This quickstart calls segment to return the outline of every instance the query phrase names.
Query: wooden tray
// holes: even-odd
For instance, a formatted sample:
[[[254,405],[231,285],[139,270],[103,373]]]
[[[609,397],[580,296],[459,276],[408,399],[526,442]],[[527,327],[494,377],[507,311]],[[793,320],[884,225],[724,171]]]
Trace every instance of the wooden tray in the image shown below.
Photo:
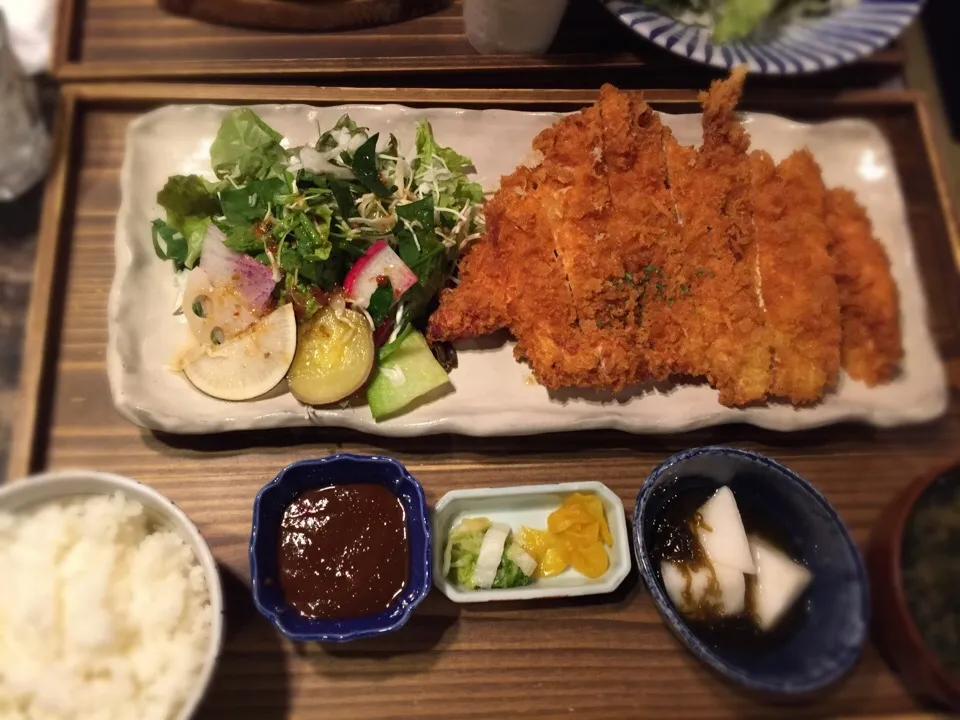
[[[811,707],[775,708],[741,694],[705,670],[671,637],[634,573],[613,596],[579,600],[458,607],[434,591],[404,630],[389,636],[339,647],[299,647],[284,642],[253,609],[248,590],[247,550],[253,497],[287,462],[342,450],[383,452],[400,458],[421,481],[431,503],[454,488],[597,479],[609,485],[630,509],[645,474],[668,454],[697,444],[722,443],[755,449],[784,461],[818,486],[834,503],[862,545],[882,507],[914,477],[952,459],[960,442],[960,284],[951,253],[952,230],[942,185],[930,151],[925,113],[913,94],[852,93],[836,98],[752,96],[745,106],[809,120],[846,116],[865,116],[879,125],[893,143],[931,307],[932,328],[950,369],[953,399],[946,417],[930,426],[884,431],[846,425],[785,436],[737,425],[673,437],[641,437],[605,432],[499,439],[474,439],[448,436],[395,440],[317,429],[196,437],[165,436],[140,430],[119,417],[112,407],[105,370],[106,306],[113,269],[113,238],[126,126],[139,114],[165,103],[303,102],[316,104],[390,101],[416,105],[572,109],[592,101],[594,92],[411,90],[186,85],[78,85],[66,87],[59,120],[58,149],[47,192],[24,362],[23,393],[9,471],[12,477],[43,468],[87,467],[133,476],[167,494],[197,522],[221,564],[228,597],[227,642],[204,717],[267,720],[275,718],[437,718],[547,716],[594,718],[701,716],[722,717],[907,713],[916,707],[871,647],[849,681]],[[694,111],[692,92],[648,92],[648,99],[662,110]]]
[[[376,84],[388,86],[557,87],[597,88],[604,80],[625,87],[703,87],[716,72],[677,57],[632,34],[595,0],[573,0],[552,50],[546,57],[481,56],[472,49],[463,32],[461,0],[454,0],[445,10],[397,24],[339,33],[285,32],[227,27],[167,13],[158,6],[158,0],[63,0],[53,58],[54,73],[61,81],[165,78],[194,79],[278,77],[289,83],[291,77],[325,77],[323,84]],[[875,85],[902,72],[904,53],[898,44],[862,62],[837,71],[804,78],[771,78],[768,82],[793,88],[813,85],[834,87]]]

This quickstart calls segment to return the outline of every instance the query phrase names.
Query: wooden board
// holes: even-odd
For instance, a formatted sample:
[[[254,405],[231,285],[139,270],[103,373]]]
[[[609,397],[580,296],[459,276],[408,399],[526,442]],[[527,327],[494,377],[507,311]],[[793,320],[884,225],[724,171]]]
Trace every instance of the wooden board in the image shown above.
[[[442,436],[417,439],[372,438],[344,431],[314,429],[179,438],[140,430],[119,417],[112,407],[105,373],[106,303],[113,271],[113,239],[126,127],[135,116],[167,102],[401,102],[412,105],[573,109],[593,100],[594,92],[340,89],[203,85],[77,85],[66,88],[59,125],[57,160],[49,183],[25,356],[24,393],[9,472],[12,477],[43,468],[85,467],[121,473],[149,483],[174,500],[197,523],[221,564],[228,600],[226,647],[203,717],[258,720],[332,718],[473,718],[530,716],[610,719],[625,717],[765,717],[906,714],[917,708],[871,647],[846,683],[812,704],[777,708],[740,693],[706,671],[669,634],[634,573],[614,595],[580,600],[458,607],[434,591],[403,630],[390,636],[337,647],[293,647],[253,610],[249,595],[247,554],[252,502],[257,490],[288,462],[343,450],[386,453],[401,459],[423,484],[431,504],[449,489],[592,479],[603,481],[619,494],[629,512],[644,476],[667,455],[691,446],[720,443],[759,450],[787,463],[818,486],[835,505],[862,545],[882,508],[914,477],[950,460],[960,446],[960,284],[951,253],[952,234],[939,175],[932,166],[922,108],[911,94],[852,93],[831,99],[793,94],[784,100],[754,95],[744,105],[806,120],[856,116],[874,120],[893,144],[931,308],[931,327],[949,366],[953,399],[946,417],[929,426],[884,431],[852,425],[795,434],[776,434],[738,425],[671,437],[638,437],[612,432],[574,433],[516,439]],[[647,94],[659,110],[693,111],[691,92]]]
[[[377,84],[391,86],[427,85],[489,87],[597,87],[606,80],[622,87],[702,87],[716,72],[691,63],[636,37],[595,0],[574,0],[549,55],[542,58],[478,55],[466,40],[462,22],[462,0],[454,0],[446,9],[401,23],[347,32],[321,33],[256,30],[215,25],[164,12],[154,0],[63,0],[53,58],[54,74],[62,81],[138,78],[209,78],[302,77],[328,77],[325,83]],[[846,69],[806,78],[770,79],[770,83],[793,87],[813,85],[837,87],[875,85],[902,71],[903,49],[896,45]]]

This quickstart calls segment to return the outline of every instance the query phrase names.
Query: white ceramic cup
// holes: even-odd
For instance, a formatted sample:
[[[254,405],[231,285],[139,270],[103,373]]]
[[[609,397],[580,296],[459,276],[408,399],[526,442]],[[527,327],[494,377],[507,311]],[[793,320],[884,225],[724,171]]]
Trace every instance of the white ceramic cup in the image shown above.
[[[210,682],[222,647],[223,631],[223,593],[220,578],[215,561],[208,546],[193,523],[174,503],[152,488],[128,478],[108,473],[82,470],[66,470],[36,475],[0,486],[0,509],[10,513],[14,513],[47,503],[91,495],[107,495],[119,492],[142,505],[150,518],[160,526],[167,528],[179,535],[195,555],[203,571],[209,593],[211,613],[211,632],[202,669],[176,720],[187,720],[192,717],[202,700]]]
[[[464,22],[468,40],[477,51],[483,54],[517,54],[540,55],[546,52],[552,43],[568,5],[569,0],[464,0]]]

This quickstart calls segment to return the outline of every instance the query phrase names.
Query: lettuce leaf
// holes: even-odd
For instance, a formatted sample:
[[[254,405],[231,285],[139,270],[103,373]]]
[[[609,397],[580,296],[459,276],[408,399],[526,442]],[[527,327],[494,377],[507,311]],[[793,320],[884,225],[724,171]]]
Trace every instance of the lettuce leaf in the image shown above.
[[[286,164],[287,154],[281,145],[282,135],[265,123],[258,115],[248,108],[238,108],[229,112],[222,122],[220,129],[210,148],[211,165],[219,178],[229,177],[236,183],[252,179],[261,179],[282,174]]]
[[[164,209],[181,217],[193,216],[198,217],[208,217],[219,214],[221,210],[220,202],[217,196],[217,185],[208,181],[197,175],[176,175],[169,178],[163,188],[157,195],[157,201]]]
[[[418,124],[416,131],[416,157],[411,165],[416,177],[424,169],[441,165],[452,173],[461,174],[473,171],[473,164],[471,160],[448,147],[441,146],[437,143],[430,122],[425,119]]]

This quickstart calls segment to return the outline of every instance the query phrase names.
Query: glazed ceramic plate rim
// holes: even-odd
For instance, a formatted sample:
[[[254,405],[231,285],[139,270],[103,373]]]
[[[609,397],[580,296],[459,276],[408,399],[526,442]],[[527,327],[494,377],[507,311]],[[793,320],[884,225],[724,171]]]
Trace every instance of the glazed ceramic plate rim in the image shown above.
[[[208,590],[211,618],[211,635],[206,648],[202,669],[180,712],[176,716],[177,720],[189,720],[200,705],[212,679],[224,643],[224,596],[217,563],[208,544],[190,517],[171,500],[149,485],[118,474],[82,469],[64,469],[29,476],[0,486],[0,511],[14,512],[30,509],[48,503],[95,495],[107,495],[118,492],[144,506],[146,514],[186,540],[202,570]],[[22,495],[28,497],[17,502]]]
[[[623,505],[618,495],[600,481],[581,481],[576,482],[494,488],[481,488],[449,491],[439,500],[430,515],[433,534],[433,581],[435,586],[452,601],[459,603],[510,601],[586,596],[613,592],[626,579],[632,565],[631,545]],[[582,584],[549,586],[535,583],[529,586],[509,589],[461,590],[444,576],[442,569],[444,548],[450,528],[440,528],[438,519],[447,507],[459,500],[485,500],[516,497],[565,495],[575,492],[594,492],[620,511],[611,516],[608,511],[607,516],[616,555],[611,553],[610,566],[605,574],[596,580],[582,578]]]
[[[874,0],[835,10],[825,17],[795,20],[779,30],[774,37],[761,40],[747,39],[718,44],[713,43],[709,30],[647,7],[642,0],[602,0],[603,4],[624,25],[637,35],[674,54],[692,61],[718,68],[728,69],[741,64],[747,65],[751,72],[772,75],[792,75],[814,73],[839,67],[857,61],[884,47],[898,37],[920,12],[927,0]]]
[[[770,151],[776,159],[808,144],[822,165],[828,184],[850,186],[864,202],[889,252],[901,296],[906,355],[903,375],[891,385],[870,389],[843,376],[837,392],[815,407],[796,410],[784,404],[736,410],[718,405],[716,392],[705,386],[688,386],[636,395],[607,396],[571,393],[551,394],[531,381],[528,367],[515,361],[510,341],[492,349],[485,340],[461,344],[460,365],[450,376],[457,391],[388,421],[374,422],[366,406],[307,409],[285,392],[242,403],[221,402],[199,392],[165,365],[188,334],[183,319],[172,316],[177,295],[172,266],[157,259],[151,247],[149,221],[161,213],[154,196],[170,174],[178,172],[210,172],[207,151],[227,106],[190,105],[162,107],[134,121],[128,130],[115,243],[116,270],[109,303],[107,367],[114,404],[125,417],[144,427],[176,433],[204,433],[291,426],[339,426],[384,436],[413,436],[447,432],[483,436],[604,428],[649,433],[671,433],[739,421],[788,432],[853,419],[884,427],[922,422],[939,417],[947,407],[946,376],[928,327],[926,308],[892,151],[877,127],[863,120],[838,120],[812,126],[761,113],[744,116],[756,146]],[[296,144],[315,140],[317,124],[331,124],[345,111],[376,130],[396,132],[408,148],[416,119],[429,117],[439,139],[474,157],[480,181],[490,188],[528,153],[533,135],[556,120],[558,114],[497,110],[413,109],[395,105],[360,105],[317,108],[301,105],[262,105],[253,107]],[[681,142],[699,142],[699,115],[663,115]]]
[[[429,509],[422,485],[399,460],[387,456],[352,453],[338,453],[319,458],[305,458],[288,464],[258,491],[253,503],[251,529],[248,552],[253,602],[258,611],[288,639],[299,642],[343,643],[393,632],[402,628],[429,593],[432,583],[432,532]],[[303,468],[337,464],[343,462],[363,464],[367,463],[390,465],[397,473],[397,485],[411,488],[419,520],[415,521],[406,510],[404,520],[409,535],[418,535],[424,544],[424,555],[419,558],[410,557],[411,567],[419,570],[419,578],[412,569],[410,579],[399,596],[382,612],[372,615],[331,620],[302,618],[305,623],[313,625],[313,629],[299,632],[287,627],[282,616],[282,607],[272,607],[263,598],[263,572],[257,557],[257,549],[263,535],[261,531],[264,502],[272,502],[270,496],[279,492],[289,474]],[[402,502],[402,498],[391,488],[387,489]],[[349,629],[332,629],[339,624],[346,625]]]
[[[871,609],[869,581],[862,556],[839,512],[813,484],[795,471],[771,457],[752,451],[720,445],[710,445],[691,448],[675,453],[658,464],[644,479],[638,492],[634,507],[631,540],[639,571],[659,613],[675,637],[699,660],[727,679],[756,691],[781,693],[793,695],[805,695],[833,685],[849,673],[858,662],[868,638]],[[723,659],[689,629],[687,623],[671,602],[665,590],[656,579],[657,571],[651,564],[648,552],[640,551],[643,528],[641,514],[652,492],[651,485],[678,463],[703,455],[735,455],[763,465],[786,476],[813,499],[829,516],[838,528],[846,546],[851,550],[857,569],[857,578],[862,594],[860,613],[862,625],[856,651],[847,654],[831,673],[824,673],[815,681],[788,686],[781,682],[759,680]]]

